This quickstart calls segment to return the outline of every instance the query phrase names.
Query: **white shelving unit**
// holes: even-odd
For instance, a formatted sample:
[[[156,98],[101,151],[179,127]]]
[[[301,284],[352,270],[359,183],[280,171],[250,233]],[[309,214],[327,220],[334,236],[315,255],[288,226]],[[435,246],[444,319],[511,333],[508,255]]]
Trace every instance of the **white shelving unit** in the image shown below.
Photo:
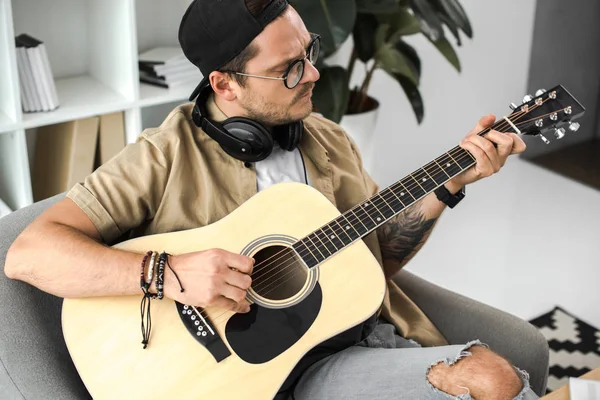
[[[185,103],[194,86],[167,89],[139,83],[138,54],[156,46],[178,46],[177,34],[180,21],[191,0],[56,0],[50,1],[28,0],[0,0],[0,197],[14,210],[33,203],[30,173],[37,128],[46,125],[119,111],[125,111],[126,139],[128,143],[133,143],[143,129],[160,124],[170,111],[179,104]],[[52,112],[22,113],[14,37],[22,33],[27,33],[45,42],[61,106]]]

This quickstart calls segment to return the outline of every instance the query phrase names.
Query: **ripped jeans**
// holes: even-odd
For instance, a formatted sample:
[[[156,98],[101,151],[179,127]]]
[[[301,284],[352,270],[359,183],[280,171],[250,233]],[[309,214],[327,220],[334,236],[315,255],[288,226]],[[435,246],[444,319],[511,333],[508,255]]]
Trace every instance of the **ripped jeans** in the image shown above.
[[[423,348],[414,341],[405,339],[396,333],[394,326],[380,319],[370,334],[359,343],[336,353],[313,364],[303,373],[288,400],[342,400],[366,399],[370,400],[387,399],[425,400],[446,399],[473,400],[467,387],[465,393],[455,397],[439,390],[430,383],[427,377],[430,368],[439,362],[444,362],[450,366],[462,358],[470,356],[469,348],[474,345],[485,345],[477,340],[465,344]],[[528,374],[514,367],[522,383],[522,391],[513,399],[518,400],[539,399],[530,387]]]

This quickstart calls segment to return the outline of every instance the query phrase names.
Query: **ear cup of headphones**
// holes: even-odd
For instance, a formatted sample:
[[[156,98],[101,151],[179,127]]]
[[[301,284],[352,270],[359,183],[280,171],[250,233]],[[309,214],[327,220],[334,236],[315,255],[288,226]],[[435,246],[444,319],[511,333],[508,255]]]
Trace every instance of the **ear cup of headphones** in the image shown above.
[[[223,133],[229,136],[233,136],[238,140],[250,146],[250,152],[243,152],[237,147],[233,147],[221,145],[224,150],[232,156],[242,161],[256,162],[267,158],[272,152],[274,142],[271,135],[262,124],[250,119],[242,117],[232,117],[222,122]]]
[[[298,145],[303,136],[304,128],[303,121],[299,121],[289,124],[283,125],[275,127],[273,133],[275,139],[282,149],[289,151],[294,150]]]

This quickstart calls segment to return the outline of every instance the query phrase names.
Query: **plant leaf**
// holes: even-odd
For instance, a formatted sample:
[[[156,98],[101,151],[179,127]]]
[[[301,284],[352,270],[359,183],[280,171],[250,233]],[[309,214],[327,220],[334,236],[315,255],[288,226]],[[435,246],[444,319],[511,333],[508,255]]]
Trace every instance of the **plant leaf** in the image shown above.
[[[390,25],[386,24],[380,24],[377,28],[375,34],[375,46],[377,50],[375,51],[377,51],[386,44],[388,33],[389,35]]]
[[[360,13],[385,14],[396,12],[400,9],[399,0],[356,0],[357,11]]]
[[[434,0],[435,7],[440,11],[447,15],[449,19],[453,21],[470,39],[473,34],[471,25],[467,15],[462,7],[458,1],[459,0]]]
[[[411,7],[415,14],[415,16],[418,20],[423,34],[431,40],[435,41],[443,37],[444,33],[442,25],[435,11],[428,1],[429,0],[410,0]]]
[[[416,78],[417,84],[419,83],[421,74],[421,62],[417,52],[414,48],[407,43],[401,40],[400,40],[395,43],[395,47],[399,52],[405,56],[407,63],[413,74]]]
[[[408,99],[415,114],[418,124],[422,123],[424,116],[424,105],[422,97],[420,92],[417,86],[413,84],[410,80],[403,76],[399,75],[395,75],[394,78],[399,82],[405,93]]]
[[[356,15],[356,7],[355,0],[293,0],[294,7],[300,15],[309,31],[317,33],[321,35],[321,49],[324,58],[335,52],[342,44],[352,32],[355,23]]]
[[[431,41],[434,45],[456,69],[459,73],[461,70],[460,61],[457,54],[452,46],[446,38],[442,38],[437,41]]]
[[[313,93],[313,101],[316,108],[321,113],[327,118],[337,123],[341,120],[347,109],[349,96],[349,83],[346,69],[339,66],[333,66],[331,67],[326,67],[320,71],[320,78],[316,83]]]
[[[442,22],[446,25],[451,32],[455,38],[458,46],[461,46],[461,41],[457,25],[445,14],[440,12],[438,12],[438,16]]]
[[[417,85],[417,78],[413,73],[413,71],[409,65],[410,62],[407,59],[403,54],[390,44],[386,44],[379,49],[375,56],[377,61],[383,70],[384,69],[389,75],[401,75],[407,78],[415,85]]]
[[[383,15],[376,15],[379,22],[390,25],[393,33],[390,40],[394,42],[399,39],[400,36],[406,36],[416,34],[421,32],[421,27],[418,19],[405,8],[395,13]]]
[[[372,59],[376,51],[375,36],[379,23],[373,14],[358,13],[353,32],[354,43],[358,58],[365,63],[371,59]]]
[[[410,103],[418,123],[420,124],[423,120],[424,116],[424,104],[421,93],[416,85],[409,79],[404,76],[397,74],[387,73],[393,78],[400,84]]]

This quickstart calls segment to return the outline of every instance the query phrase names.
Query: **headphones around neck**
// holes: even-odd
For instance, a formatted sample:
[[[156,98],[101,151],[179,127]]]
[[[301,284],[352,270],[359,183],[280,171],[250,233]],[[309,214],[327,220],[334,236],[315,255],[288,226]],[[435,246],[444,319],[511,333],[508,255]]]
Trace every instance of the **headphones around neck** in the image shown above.
[[[213,91],[209,83],[205,88],[202,89],[196,99],[192,114],[192,121],[221,146],[226,153],[239,160],[247,162],[255,162],[263,160],[269,156],[274,146],[274,138],[282,149],[290,151],[294,150],[302,138],[304,127],[302,120],[288,124],[274,127],[272,134],[259,122],[243,117],[231,117],[220,123],[209,119],[206,105],[209,95]]]

